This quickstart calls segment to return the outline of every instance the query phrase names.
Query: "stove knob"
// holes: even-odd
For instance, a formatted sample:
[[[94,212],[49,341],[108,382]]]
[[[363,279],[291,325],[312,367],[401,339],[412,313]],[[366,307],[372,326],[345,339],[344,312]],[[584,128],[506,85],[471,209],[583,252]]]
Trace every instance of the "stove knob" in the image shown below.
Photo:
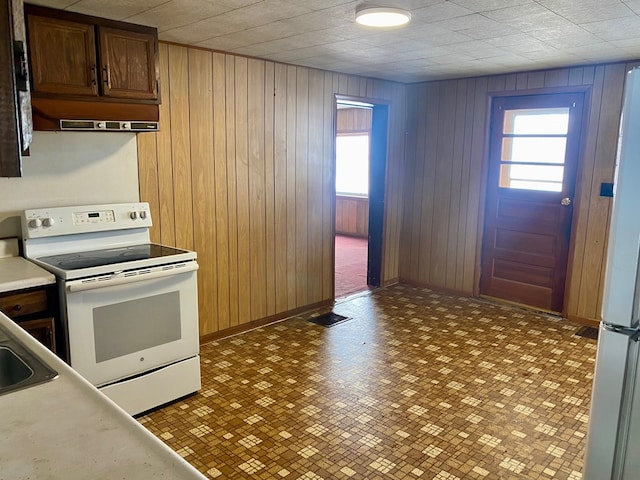
[[[143,210],[144,211],[141,211],[139,215],[141,219],[146,219],[147,217],[147,212]]]
[[[135,211],[129,213],[131,214],[129,215],[132,220],[136,220],[138,217],[138,213]]]
[[[55,222],[54,218],[48,217],[50,218],[45,218],[42,220],[42,224],[46,227],[50,227],[54,225],[55,223]]]
[[[29,226],[32,228],[37,228],[41,226],[42,226],[42,222],[40,218],[36,218],[31,220],[30,219]]]

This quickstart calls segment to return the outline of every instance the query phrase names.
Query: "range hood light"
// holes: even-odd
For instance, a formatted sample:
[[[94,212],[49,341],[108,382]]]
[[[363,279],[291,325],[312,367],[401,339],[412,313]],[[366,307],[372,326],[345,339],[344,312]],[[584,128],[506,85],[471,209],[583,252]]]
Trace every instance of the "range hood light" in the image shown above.
[[[411,18],[411,13],[405,10],[399,8],[385,7],[371,7],[361,6],[356,8],[356,22],[361,25],[380,28],[400,26],[409,22]]]

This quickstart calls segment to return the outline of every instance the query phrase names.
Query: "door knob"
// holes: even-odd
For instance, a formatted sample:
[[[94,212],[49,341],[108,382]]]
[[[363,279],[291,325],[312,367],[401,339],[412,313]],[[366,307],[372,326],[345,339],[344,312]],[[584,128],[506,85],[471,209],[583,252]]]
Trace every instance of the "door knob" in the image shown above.
[[[560,203],[564,206],[569,206],[571,203],[572,202],[570,198],[568,197],[566,197],[562,199]]]

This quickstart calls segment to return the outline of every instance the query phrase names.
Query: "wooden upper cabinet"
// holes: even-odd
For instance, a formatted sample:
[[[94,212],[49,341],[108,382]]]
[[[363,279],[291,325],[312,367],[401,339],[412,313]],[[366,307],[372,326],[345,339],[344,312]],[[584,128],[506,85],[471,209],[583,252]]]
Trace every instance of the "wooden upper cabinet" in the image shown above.
[[[96,59],[94,27],[93,25],[33,15],[28,15],[28,21],[33,87],[33,92],[73,95],[86,95],[95,96],[99,95],[96,73],[97,64]]]
[[[107,100],[146,103],[158,103],[158,82],[159,74],[158,63],[157,30],[151,27],[142,26],[33,5],[26,5],[26,12],[33,86],[33,93],[45,97],[74,97],[78,99],[88,99],[92,97]]]
[[[158,99],[158,94],[156,50],[156,38],[154,34],[127,31],[113,28],[99,27],[99,47],[101,63],[102,90],[104,96],[119,98]]]

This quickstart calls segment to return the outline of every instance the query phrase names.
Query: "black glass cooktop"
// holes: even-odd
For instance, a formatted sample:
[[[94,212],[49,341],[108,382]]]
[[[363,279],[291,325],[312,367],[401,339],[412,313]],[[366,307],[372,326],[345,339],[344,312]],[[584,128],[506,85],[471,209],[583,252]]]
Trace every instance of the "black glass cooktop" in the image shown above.
[[[142,260],[165,257],[189,252],[157,244],[142,244],[127,247],[123,247],[49,256],[39,257],[36,259],[40,261],[63,270],[76,270],[107,265],[132,261]]]

